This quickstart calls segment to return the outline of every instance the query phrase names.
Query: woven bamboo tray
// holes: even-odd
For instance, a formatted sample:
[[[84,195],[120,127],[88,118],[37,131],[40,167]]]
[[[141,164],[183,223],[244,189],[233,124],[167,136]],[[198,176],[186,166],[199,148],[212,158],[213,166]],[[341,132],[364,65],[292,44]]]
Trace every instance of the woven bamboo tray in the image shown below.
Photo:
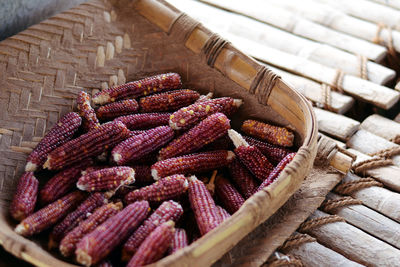
[[[251,117],[294,128],[299,149],[295,158],[282,173],[275,183],[251,197],[230,219],[188,247],[158,262],[159,266],[206,266],[214,262],[278,209],[296,191],[311,168],[316,153],[317,129],[316,121],[310,105],[304,98],[271,72],[195,21],[163,1],[151,0],[135,1],[90,1],[38,24],[0,43],[0,103],[4,107],[0,117],[0,242],[6,250],[18,257],[39,266],[71,266],[59,257],[46,251],[38,238],[32,241],[19,236],[12,231],[16,224],[8,217],[8,207],[18,179],[24,168],[26,156],[59,117],[74,108],[76,95],[81,89],[92,93],[103,88],[157,73],[172,71],[180,73],[186,86],[204,93],[211,91],[217,96],[233,96],[244,99],[245,104],[233,122],[233,126],[237,127],[243,119]]]

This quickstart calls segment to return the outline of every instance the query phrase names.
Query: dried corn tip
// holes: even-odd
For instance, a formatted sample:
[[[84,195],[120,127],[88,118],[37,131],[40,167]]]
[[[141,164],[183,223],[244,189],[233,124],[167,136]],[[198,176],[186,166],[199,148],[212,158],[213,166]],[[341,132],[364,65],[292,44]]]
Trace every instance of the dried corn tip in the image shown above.
[[[171,245],[169,249],[169,253],[170,255],[183,248],[187,246],[188,246],[188,238],[185,229],[180,228],[176,228],[175,231],[173,239]]]
[[[51,170],[62,169],[75,163],[80,162],[94,156],[100,155],[105,150],[113,148],[117,144],[124,140],[128,135],[128,130],[122,122],[110,122],[99,126],[99,127],[68,142],[54,150],[49,155],[43,167]]]
[[[196,91],[191,90],[187,89],[178,90],[157,94],[150,96],[144,97],[139,100],[140,112],[157,112],[174,111],[179,109],[179,108],[187,106],[195,102],[200,96]]]
[[[43,208],[24,219],[21,223],[16,226],[15,231],[17,233],[24,236],[30,236],[38,233],[48,228],[56,223],[67,215],[67,214],[78,206],[80,202],[84,199],[85,195],[84,193],[79,191],[75,191],[52,203]]]
[[[264,181],[272,171],[274,167],[268,160],[260,151],[257,147],[253,146],[249,146],[247,142],[243,138],[240,134],[233,130],[229,130],[228,133],[236,148],[234,151],[238,158],[257,179]]]
[[[205,234],[213,229],[218,226],[221,221],[220,217],[216,211],[216,206],[214,201],[211,195],[204,184],[194,176],[189,177],[189,188],[188,193],[191,207],[194,212],[196,221],[201,235],[205,235]]]
[[[162,258],[163,256],[170,246],[174,236],[175,228],[174,229],[175,224],[173,221],[169,221],[162,224],[155,229],[144,241],[140,246],[135,254],[129,262],[127,267],[131,267],[142,266],[153,263]]]
[[[70,112],[63,116],[51,129],[43,138],[36,147],[27,158],[27,163],[25,167],[25,171],[35,171],[43,165],[47,158],[48,154],[56,148],[60,146],[70,140],[79,128],[81,124],[82,120],[78,114],[73,112]]]
[[[103,260],[103,261],[96,265],[96,267],[113,267],[113,266],[110,260]]]
[[[244,199],[234,186],[225,178],[219,175],[216,179],[215,184],[215,190],[216,194],[226,210],[231,214],[235,213],[243,204],[245,200]]]
[[[247,120],[243,122],[243,123],[241,128],[243,132],[247,134],[276,145],[284,146],[285,147],[289,147],[293,146],[294,134],[286,128],[272,125],[254,120]]]
[[[225,221],[225,220],[230,218],[231,216],[225,209],[220,206],[216,205],[216,212],[218,215],[221,221],[221,223]]]
[[[21,221],[31,214],[33,213],[35,206],[37,198],[38,187],[39,183],[32,172],[25,172],[19,179],[16,191],[13,197],[10,207],[10,213],[13,218],[18,221]]]
[[[112,217],[109,218],[90,233],[83,237],[79,243],[77,244],[75,253],[78,263],[88,266],[96,264],[107,257],[112,250],[126,240],[146,218],[150,210],[149,203],[146,201],[139,201],[125,207],[124,209]]]
[[[122,254],[123,256],[123,261],[127,261],[134,255],[141,244],[147,238],[150,233],[160,225],[165,222],[171,220],[175,222],[180,218],[183,213],[183,209],[181,205],[174,201],[170,200],[162,203],[153,213],[150,217],[146,219],[142,225],[133,233],[124,245]]]
[[[233,181],[237,187],[237,188],[244,198],[246,199],[250,197],[256,192],[257,192],[258,186],[258,185],[253,176],[241,162],[237,159],[236,160],[235,158],[229,166],[229,168],[230,176]]]
[[[128,100],[123,100],[105,105],[98,108],[97,107],[96,113],[98,118],[102,120],[108,120],[113,119],[117,117],[131,114],[137,112],[139,108],[139,106],[136,100],[134,99],[126,99]]]
[[[135,171],[135,183],[144,184],[149,183],[153,183],[154,181],[154,180],[151,174],[151,166],[147,165],[133,165],[131,166]]]
[[[159,202],[175,198],[185,193],[188,187],[188,183],[184,175],[176,174],[177,175],[168,176],[156,182],[151,185],[135,190],[126,195],[125,200],[126,203],[131,203],[140,200],[146,200],[154,202]]]
[[[168,143],[174,136],[174,131],[168,126],[161,126],[156,128],[148,130],[143,133],[129,138],[117,145],[112,151],[112,155],[113,159],[118,165],[122,165],[128,162],[137,160],[146,155],[157,150],[161,147]]]
[[[128,98],[126,97],[135,98],[140,96],[144,96],[162,91],[166,91],[181,88],[181,78],[179,74],[175,73],[167,73],[165,74],[161,74],[149,77],[136,81],[131,82],[121,85],[103,90],[97,93],[93,97],[93,103],[102,105],[108,103],[113,102],[119,99]]]
[[[230,121],[224,114],[220,113],[216,113],[208,117],[187,132],[178,137],[172,141],[167,146],[160,150],[159,157],[160,160],[182,155],[194,152],[198,150],[208,144],[216,140],[226,134],[228,129],[230,129]]]
[[[291,162],[296,154],[295,152],[288,154],[273,170],[269,175],[267,179],[264,180],[264,181],[259,187],[257,191],[258,191],[269,185],[276,180],[282,171],[286,166],[288,164]]]
[[[48,180],[44,186],[40,191],[40,195],[41,203],[45,204],[53,202],[58,199],[65,195],[73,189],[75,188],[76,183],[81,175],[82,170],[83,170],[88,166],[93,164],[93,161],[91,159],[87,159],[72,166],[58,173],[53,177],[49,180]],[[93,166],[89,168],[94,168]]]
[[[80,177],[77,183],[77,188],[84,191],[90,191],[88,192],[107,190],[112,190],[117,188],[121,186],[131,184],[135,182],[135,172],[133,168],[127,167],[112,167],[94,171],[86,174]]]
[[[222,150],[218,150],[220,151],[215,151],[196,153],[179,157],[159,161],[152,165],[151,169],[153,178],[156,180],[158,180],[163,177],[174,174],[179,173],[187,174],[191,173],[195,173],[212,170],[227,166],[231,162],[235,156],[232,151]]]
[[[145,113],[141,114],[135,114],[124,116],[119,117],[113,120],[115,121],[119,121],[125,124],[128,129],[133,130],[137,130],[148,129],[160,126],[168,125],[169,118],[171,114],[172,113]]]
[[[207,93],[209,94],[203,95],[199,95],[201,96],[197,99],[195,103],[198,103],[212,99],[214,95],[212,92]]]
[[[86,235],[93,231],[95,228],[104,222],[109,218],[117,214],[122,207],[121,203],[116,204],[114,203],[110,203],[102,206],[95,210],[92,215],[91,215],[68,233],[67,233],[65,237],[61,240],[59,248],[62,255],[66,257],[72,256],[76,248],[77,243]]]
[[[288,154],[293,152],[292,151],[286,148],[264,142],[251,137],[245,136],[243,136],[243,137],[249,145],[257,147],[272,163],[277,164]]]
[[[86,92],[82,91],[78,94],[76,101],[77,101],[77,108],[79,112],[79,114],[82,118],[83,120],[84,130],[87,131],[97,128],[100,124],[97,118],[96,113],[92,107],[91,107],[89,95]]]

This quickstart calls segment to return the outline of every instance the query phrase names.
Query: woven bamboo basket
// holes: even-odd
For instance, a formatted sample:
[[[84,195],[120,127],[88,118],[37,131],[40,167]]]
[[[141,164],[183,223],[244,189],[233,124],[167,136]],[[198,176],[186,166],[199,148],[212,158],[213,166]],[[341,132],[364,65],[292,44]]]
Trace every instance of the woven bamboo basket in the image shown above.
[[[155,263],[160,266],[206,266],[213,263],[285,203],[298,188],[312,167],[317,147],[317,129],[316,120],[311,107],[305,98],[268,70],[204,27],[172,6],[161,0],[117,1],[99,1],[95,0],[83,4],[32,27],[0,43],[0,103],[3,107],[0,117],[0,205],[0,244],[12,254],[38,266],[72,266],[57,255],[46,251],[41,235],[31,241],[14,233],[15,224],[8,215],[8,206],[14,192],[17,179],[23,172],[26,156],[50,127],[56,122],[59,117],[74,108],[76,95],[81,89],[92,93],[103,88],[157,73],[172,71],[180,73],[186,86],[207,94],[210,90],[217,96],[231,96],[242,98],[245,103],[232,123],[236,129],[245,118],[256,118],[277,124],[292,127],[296,133],[298,152],[295,158],[272,185],[249,198],[239,211],[221,225],[186,248]]]

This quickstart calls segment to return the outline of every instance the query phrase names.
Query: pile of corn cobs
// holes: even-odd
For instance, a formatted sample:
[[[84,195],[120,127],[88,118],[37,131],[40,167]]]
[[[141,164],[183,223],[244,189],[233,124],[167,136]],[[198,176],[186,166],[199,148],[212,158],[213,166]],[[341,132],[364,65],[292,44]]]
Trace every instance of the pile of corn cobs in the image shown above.
[[[238,210],[247,198],[274,181],[282,170],[293,158],[295,153],[289,149],[293,144],[294,134],[287,129],[252,120],[245,121],[242,126],[243,136],[231,129],[228,117],[238,110],[243,101],[227,97],[213,99],[210,95],[202,96],[195,91],[182,89],[180,76],[174,72],[147,78],[104,90],[94,95],[91,101],[100,107],[92,109],[90,98],[85,92],[78,93],[77,104],[79,114],[72,112],[63,116],[41,141],[28,157],[25,172],[20,179],[10,209],[11,216],[20,222],[15,229],[18,234],[31,236],[50,228],[49,249],[58,248],[63,256],[72,258],[82,265],[111,264],[108,257],[121,258],[131,266],[139,266],[151,263],[186,246],[192,241],[211,231]],[[39,191],[36,177],[44,169],[58,172]],[[121,256],[116,248],[122,246]],[[40,205],[35,205],[38,194]],[[175,229],[175,223],[181,227]]]

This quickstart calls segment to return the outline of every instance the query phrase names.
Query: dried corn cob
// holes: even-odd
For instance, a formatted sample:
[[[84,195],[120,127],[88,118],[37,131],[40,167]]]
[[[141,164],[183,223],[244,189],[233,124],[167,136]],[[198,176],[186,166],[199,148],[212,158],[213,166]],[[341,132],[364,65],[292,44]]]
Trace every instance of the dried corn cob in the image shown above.
[[[154,202],[160,202],[166,200],[172,199],[185,193],[188,187],[188,183],[184,175],[176,174],[177,175],[168,176],[150,185],[133,191],[126,195],[125,200],[126,203],[131,203],[135,201],[142,200],[146,200]]]
[[[148,130],[133,130],[129,132],[129,137],[133,137],[144,133]]]
[[[218,198],[222,203],[225,209],[231,214],[235,213],[243,204],[245,200],[243,198],[233,185],[225,178],[221,176],[216,177],[215,186],[215,191]]]
[[[257,193],[258,185],[252,175],[242,163],[237,159],[235,159],[229,166],[230,177],[231,177],[237,187],[239,191],[245,199],[251,197],[256,191]]]
[[[274,169],[270,174],[267,179],[264,180],[264,181],[259,187],[257,191],[258,191],[269,185],[277,179],[281,172],[286,166],[288,164],[291,162],[296,154],[295,152],[288,154]]]
[[[88,167],[81,171],[80,176],[78,178],[81,176],[82,176],[94,171],[99,170],[106,168],[108,168],[111,166],[92,166]],[[76,180],[75,185],[77,181],[78,180]]]
[[[169,118],[171,114],[172,113],[145,113],[141,114],[135,114],[124,116],[119,117],[113,120],[115,121],[119,121],[125,124],[128,129],[133,130],[139,130],[152,128],[165,125],[168,125]]]
[[[89,95],[86,92],[82,91],[78,94],[76,101],[77,101],[77,108],[81,117],[82,117],[83,121],[82,121],[84,128],[85,131],[87,132],[98,127],[100,124],[97,118],[96,113],[92,107],[91,107]]]
[[[70,140],[78,129],[81,124],[82,120],[78,114],[73,112],[70,112],[63,116],[43,138],[36,147],[27,158],[27,163],[25,167],[25,171],[35,171],[43,165],[46,160],[48,155],[51,151],[65,143]]]
[[[105,150],[111,148],[128,137],[128,130],[122,122],[111,122],[102,125],[95,129],[79,137],[68,142],[54,150],[49,155],[43,167],[51,170],[64,168],[78,162],[85,160],[90,157],[99,155]]]
[[[18,221],[21,221],[31,214],[34,210],[37,198],[38,187],[39,183],[32,172],[25,172],[19,179],[16,191],[10,206],[10,213],[13,218]]]
[[[273,144],[282,146],[289,147],[293,146],[294,134],[286,128],[272,125],[254,120],[247,120],[243,122],[243,123],[241,128],[243,132],[247,134],[268,142]]]
[[[172,114],[170,118],[169,123],[170,127],[175,130],[186,129],[191,128],[202,120],[211,115],[219,112],[228,115],[228,116],[232,114],[239,108],[243,101],[239,99],[235,99],[228,97],[219,98],[198,102],[186,107],[180,109]]]
[[[205,235],[205,234],[213,229],[222,221],[216,210],[216,206],[214,201],[211,195],[204,184],[204,183],[197,179],[196,176],[191,176],[189,179],[189,200],[191,204],[191,207],[194,212],[197,224],[201,235]]]
[[[157,94],[150,96],[144,97],[139,100],[140,112],[155,112],[174,111],[178,109],[189,105],[195,102],[200,96],[200,94],[192,90],[184,89],[182,90],[178,90]]]
[[[187,246],[188,246],[188,238],[185,230],[181,228],[176,228],[175,231],[171,246],[170,245],[169,252],[170,255],[183,248]]]
[[[257,147],[272,163],[277,164],[288,154],[292,152],[291,150],[284,147],[282,147],[264,142],[248,136],[243,136],[243,137],[249,145]]]
[[[235,156],[232,151],[222,150],[214,151],[197,153],[169,159],[160,161],[152,165],[152,175],[155,180],[159,180],[161,178],[172,174],[181,173],[186,174],[190,173],[194,173],[217,169],[221,167],[225,167],[232,161]]]
[[[90,233],[83,237],[79,243],[77,244],[75,254],[76,254],[78,263],[88,266],[98,263],[108,256],[108,255],[113,249],[126,240],[131,234],[142,222],[147,216],[150,211],[149,205],[147,201],[140,201],[129,205],[120,212],[110,218],[100,225]]]
[[[236,148],[234,151],[240,160],[257,179],[264,181],[272,171],[274,167],[263,154],[259,151],[257,147],[253,146],[249,146],[247,142],[243,138],[240,134],[233,130],[229,130],[228,133],[234,144]]]
[[[175,228],[174,229],[175,224],[173,221],[169,221],[162,224],[155,229],[144,241],[140,246],[136,253],[128,263],[127,267],[131,267],[142,266],[153,263],[162,258],[164,254],[170,246],[174,236]]]
[[[68,257],[72,256],[76,248],[77,243],[86,235],[93,231],[95,228],[104,222],[109,218],[117,214],[122,207],[122,203],[121,202],[117,203],[110,203],[102,206],[95,210],[93,214],[89,216],[86,220],[82,221],[78,226],[73,229],[64,237],[60,243],[60,251],[63,256]]]
[[[41,190],[40,195],[41,203],[45,204],[50,203],[56,200],[65,195],[69,192],[75,187],[76,183],[81,175],[81,171],[85,169],[88,166],[92,165],[93,163],[92,159],[87,159],[72,166],[58,173],[53,177],[49,180],[47,182]]]
[[[227,219],[231,217],[231,216],[225,209],[220,206],[216,205],[216,211],[219,217],[220,217],[221,223]]]
[[[77,188],[84,191],[93,191],[110,190],[115,189],[121,186],[131,184],[135,182],[135,172],[133,168],[127,167],[112,167],[94,171],[86,174],[80,177],[77,183]]]
[[[103,261],[96,265],[96,267],[113,267],[113,266],[110,260],[103,260]]]
[[[170,220],[176,222],[180,218],[183,213],[183,209],[181,205],[174,201],[170,200],[162,203],[153,213],[149,218],[145,220],[143,224],[133,233],[124,245],[122,255],[124,261],[128,261],[135,253],[141,244],[153,230],[157,228],[161,224]]]
[[[145,96],[154,93],[181,88],[181,78],[179,74],[175,73],[168,73],[164,74],[161,74],[145,78],[137,81],[131,82],[121,85],[103,90],[93,96],[93,103],[102,105],[120,99],[129,97],[134,98],[141,96]]]
[[[149,183],[153,183],[154,181],[154,180],[151,174],[151,166],[147,165],[133,165],[131,166],[135,171],[135,183],[144,184]]]
[[[216,140],[227,133],[227,130],[230,129],[230,121],[224,114],[220,113],[216,113],[208,117],[202,121],[197,125],[187,132],[170,142],[167,146],[160,150],[159,156],[160,160],[182,155],[194,152],[198,150],[208,144]]]
[[[163,146],[171,140],[174,136],[174,131],[168,126],[161,126],[156,128],[148,130],[142,134],[137,135],[129,138],[117,145],[112,151],[112,155],[113,159],[118,165],[122,165],[128,162],[138,160],[143,156],[157,150]]]
[[[95,193],[90,195],[87,199],[80,204],[77,209],[70,213],[58,224],[54,227],[50,235],[49,242],[49,248],[51,249],[57,247],[59,243],[65,235],[78,225],[81,221],[85,220],[90,213],[107,202],[107,200],[103,194],[99,193]]]
[[[127,115],[137,112],[139,108],[138,102],[134,99],[125,99],[127,100],[123,100],[105,105],[104,106],[100,106],[96,111],[97,117],[102,120],[108,120],[113,119],[120,116]]]
[[[54,202],[25,218],[21,223],[16,226],[15,231],[17,233],[24,236],[30,236],[34,234],[38,233],[48,228],[56,223],[68,214],[72,210],[78,206],[80,202],[84,199],[85,195],[83,192],[75,191]]]

